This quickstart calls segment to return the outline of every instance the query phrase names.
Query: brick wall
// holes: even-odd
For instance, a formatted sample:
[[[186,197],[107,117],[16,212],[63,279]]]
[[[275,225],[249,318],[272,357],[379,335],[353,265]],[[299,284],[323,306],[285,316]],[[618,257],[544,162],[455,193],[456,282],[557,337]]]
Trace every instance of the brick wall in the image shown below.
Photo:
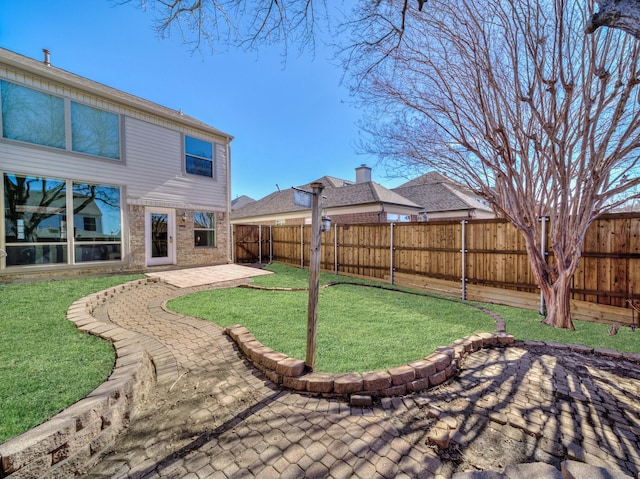
[[[177,217],[176,236],[177,246],[176,250],[177,258],[177,264],[181,266],[190,266],[225,263],[229,260],[228,246],[229,234],[229,228],[225,222],[226,214],[223,212],[215,212],[216,223],[215,228],[215,235],[216,247],[194,247],[194,230],[193,211],[186,210],[187,216],[186,221],[182,221],[181,217]]]
[[[123,259],[133,266],[137,265],[141,267],[145,265],[145,239],[144,235],[145,227],[145,207],[137,205],[129,205],[129,209],[128,213],[129,219],[129,256]]]

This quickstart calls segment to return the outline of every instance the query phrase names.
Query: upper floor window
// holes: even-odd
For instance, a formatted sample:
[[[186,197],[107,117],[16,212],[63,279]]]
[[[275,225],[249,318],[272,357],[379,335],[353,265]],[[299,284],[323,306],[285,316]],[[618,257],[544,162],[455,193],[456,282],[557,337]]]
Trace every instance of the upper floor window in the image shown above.
[[[2,134],[4,138],[18,140],[53,147],[64,149],[66,145],[65,138],[65,122],[64,99],[5,81],[0,81],[2,109]]]
[[[119,120],[118,115],[74,102],[71,102],[71,128],[72,150],[93,155],[116,159],[118,159],[120,150],[119,139]]]
[[[187,173],[214,178],[213,166],[213,143],[191,137],[185,135],[185,168]]]
[[[0,85],[0,94],[2,121],[2,134],[4,138],[21,141],[114,159],[120,159],[120,134],[119,115],[84,105],[26,87],[1,80]]]

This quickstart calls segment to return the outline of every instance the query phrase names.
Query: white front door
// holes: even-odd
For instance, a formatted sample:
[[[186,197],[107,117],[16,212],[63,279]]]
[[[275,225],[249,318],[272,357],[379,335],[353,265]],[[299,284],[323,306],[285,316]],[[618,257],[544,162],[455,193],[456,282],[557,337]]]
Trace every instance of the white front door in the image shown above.
[[[146,260],[147,266],[175,264],[175,210],[171,209],[157,208],[147,208],[145,212],[145,240]]]

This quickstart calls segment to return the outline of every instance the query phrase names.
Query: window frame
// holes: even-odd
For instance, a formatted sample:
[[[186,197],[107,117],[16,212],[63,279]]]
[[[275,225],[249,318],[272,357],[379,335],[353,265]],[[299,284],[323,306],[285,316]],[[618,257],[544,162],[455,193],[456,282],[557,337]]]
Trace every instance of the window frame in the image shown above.
[[[193,216],[194,219],[193,224],[194,224],[193,231],[193,240],[194,248],[198,249],[205,248],[217,248],[217,243],[216,224],[217,216],[216,212],[208,211],[194,211]],[[197,227],[196,217],[198,214],[210,216],[211,227],[207,228]],[[206,233],[207,239],[210,232],[213,236],[213,244],[207,244],[203,245],[198,243],[196,235],[198,231]]]
[[[0,238],[0,247],[7,252],[11,249],[18,260],[24,256],[24,262],[13,262],[9,264],[10,259],[6,257],[0,261],[0,270],[15,270],[28,267],[45,268],[80,265],[90,263],[97,265],[123,261],[125,244],[123,237],[124,217],[123,201],[124,187],[120,185],[99,183],[88,183],[81,180],[15,173],[5,171],[0,173],[2,180],[0,187],[0,204],[2,208],[0,215],[2,236]],[[58,231],[47,216],[38,223],[38,228],[43,229],[48,228],[58,235],[57,241],[47,240],[46,236],[41,238],[19,239],[20,218],[15,219],[16,223],[10,230],[6,212],[8,207],[5,188],[5,176],[39,182],[56,182],[64,186],[64,194],[57,203],[63,203],[64,207],[60,206]],[[101,223],[102,227],[106,224],[118,227],[117,234],[109,238],[80,239],[76,237],[75,230],[83,225],[79,215],[84,210],[79,210],[77,216],[74,211],[77,186],[88,186],[112,189],[112,197],[117,203],[117,208],[110,213],[111,223]],[[30,210],[34,212],[44,211],[45,206],[36,199],[36,203],[28,203],[19,206],[26,212]],[[17,237],[13,240],[8,236],[15,231]],[[95,195],[94,203],[100,200],[100,195]],[[109,212],[101,208],[99,212]]]
[[[4,125],[5,121],[2,111],[2,98],[0,94],[0,141],[15,142],[39,148],[44,148],[50,150],[60,151],[93,159],[97,159],[123,163],[123,119],[122,114],[100,107],[74,100],[64,96],[23,84],[0,78],[0,90],[2,87],[2,83],[13,85],[36,93],[50,96],[63,102],[63,122],[62,129],[64,133],[64,146],[59,147],[27,140],[14,138],[6,137],[4,133]],[[112,156],[105,156],[93,153],[74,150],[72,133],[73,129],[72,120],[72,103],[81,107],[88,108],[111,115],[115,115],[118,123],[116,130],[118,137],[117,158]]]
[[[183,138],[183,166],[185,174],[196,176],[203,178],[207,178],[212,180],[216,180],[216,143],[208,139],[205,139],[190,135],[184,133]],[[188,145],[188,139],[191,139],[201,143],[208,143],[211,147],[211,158],[187,151]],[[211,175],[201,174],[192,170],[188,166],[188,159],[191,158],[201,162],[205,161],[211,164]]]

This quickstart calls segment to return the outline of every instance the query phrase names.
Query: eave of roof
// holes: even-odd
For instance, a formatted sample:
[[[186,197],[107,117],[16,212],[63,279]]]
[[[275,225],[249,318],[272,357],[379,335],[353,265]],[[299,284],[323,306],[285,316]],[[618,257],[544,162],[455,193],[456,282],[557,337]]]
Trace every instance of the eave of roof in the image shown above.
[[[65,86],[70,86],[128,107],[215,135],[223,137],[231,141],[233,136],[196,119],[180,112],[105,85],[69,72],[54,66],[47,65],[37,60],[16,53],[0,47],[0,63],[19,71],[38,76]]]

